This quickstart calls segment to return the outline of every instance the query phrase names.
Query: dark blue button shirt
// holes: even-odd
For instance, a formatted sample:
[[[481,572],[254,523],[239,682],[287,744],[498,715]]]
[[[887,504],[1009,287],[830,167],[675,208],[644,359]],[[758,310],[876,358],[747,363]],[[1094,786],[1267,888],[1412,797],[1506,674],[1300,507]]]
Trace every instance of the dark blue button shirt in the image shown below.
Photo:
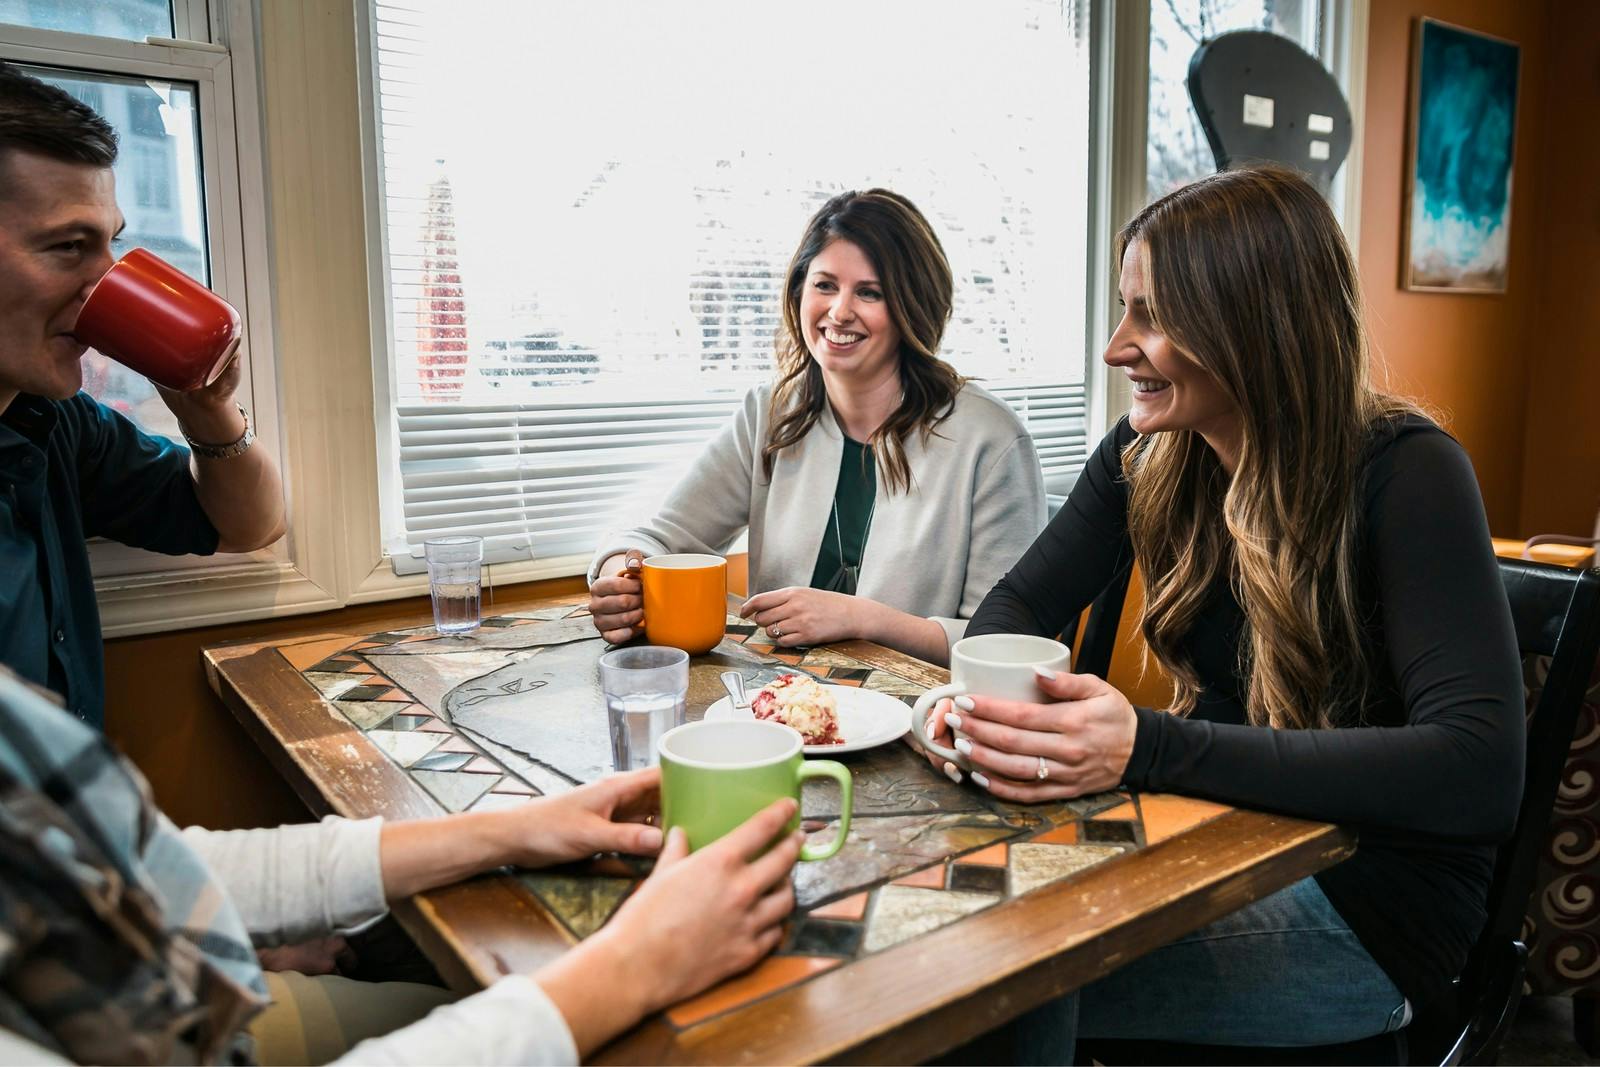
[[[189,452],[167,440],[144,434],[130,421],[81,393],[64,402],[19,395],[0,417],[0,661],[27,680],[61,693],[68,711],[99,729],[104,723],[104,677],[101,632],[86,539],[97,536],[172,555],[215,553],[219,537],[199,502],[189,470]]]

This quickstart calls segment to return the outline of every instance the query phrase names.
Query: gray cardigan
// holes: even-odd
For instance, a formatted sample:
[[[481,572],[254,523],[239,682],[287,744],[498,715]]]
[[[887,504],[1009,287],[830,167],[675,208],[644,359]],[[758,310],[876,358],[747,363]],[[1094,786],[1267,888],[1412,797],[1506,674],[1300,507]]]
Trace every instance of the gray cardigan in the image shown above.
[[[1007,404],[970,382],[957,396],[954,411],[926,441],[914,433],[904,444],[913,482],[910,492],[890,493],[879,470],[875,511],[862,562],[858,594],[906,612],[941,622],[951,642],[959,638],[980,601],[1043,529],[1046,513],[1041,469],[1030,435]],[[843,435],[831,411],[817,421],[805,438],[776,456],[770,483],[762,470],[761,447],[768,433],[771,384],[751,389],[740,408],[671,491],[658,515],[644,526],[603,537],[588,574],[592,584],[603,560],[630,547],[650,554],[672,552],[725,553],[747,527],[751,593],[809,584],[827,526],[843,452]]]

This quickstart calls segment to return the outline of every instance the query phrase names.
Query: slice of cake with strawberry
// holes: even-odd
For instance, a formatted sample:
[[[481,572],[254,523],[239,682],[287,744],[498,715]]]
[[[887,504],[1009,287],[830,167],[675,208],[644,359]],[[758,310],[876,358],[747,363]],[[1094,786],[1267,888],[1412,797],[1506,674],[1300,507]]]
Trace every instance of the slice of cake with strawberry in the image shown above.
[[[756,693],[750,705],[755,718],[775,721],[789,726],[800,732],[806,745],[829,745],[845,743],[838,731],[838,719],[834,697],[809,676],[786,672],[764,686]]]

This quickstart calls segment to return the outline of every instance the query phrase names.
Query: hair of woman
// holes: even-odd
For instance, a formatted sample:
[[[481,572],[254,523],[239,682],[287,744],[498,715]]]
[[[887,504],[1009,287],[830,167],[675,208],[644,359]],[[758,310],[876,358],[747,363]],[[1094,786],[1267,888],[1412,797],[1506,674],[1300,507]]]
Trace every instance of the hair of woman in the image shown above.
[[[1141,243],[1149,313],[1155,328],[1213,378],[1240,411],[1243,443],[1231,481],[1214,452],[1196,431],[1157,432],[1132,442],[1122,457],[1130,485],[1129,530],[1147,590],[1140,624],[1149,649],[1175,681],[1175,713],[1193,711],[1202,687],[1192,664],[1178,652],[1215,583],[1226,574],[1246,617],[1246,710],[1251,723],[1282,728],[1329,727],[1359,719],[1373,679],[1360,602],[1361,493],[1366,452],[1381,420],[1418,409],[1372,388],[1358,274],[1337,221],[1313,185],[1287,167],[1257,166],[1212,175],[1152,202],[1121,230],[1115,245],[1119,264],[1128,245]]]
[[[842,239],[856,244],[873,263],[890,315],[900,335],[898,372],[903,392],[901,403],[869,440],[890,490],[909,490],[912,479],[903,444],[913,431],[928,436],[950,414],[964,379],[937,355],[953,303],[953,277],[943,249],[929,222],[908,199],[885,189],[842,192],[826,202],[809,223],[787,270],[782,307],[783,326],[776,341],[778,380],[771,400],[771,427],[763,449],[763,466],[769,478],[777,453],[801,440],[826,410],[828,402],[821,369],[806,347],[800,319],[800,300],[812,260],[832,241]]]

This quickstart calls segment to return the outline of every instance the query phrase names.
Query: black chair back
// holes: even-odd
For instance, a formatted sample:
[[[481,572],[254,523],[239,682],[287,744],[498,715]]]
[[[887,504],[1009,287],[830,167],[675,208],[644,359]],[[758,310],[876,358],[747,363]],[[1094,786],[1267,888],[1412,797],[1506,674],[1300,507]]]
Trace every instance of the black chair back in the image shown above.
[[[1522,654],[1551,656],[1547,677],[1536,705],[1528,711],[1527,770],[1524,793],[1513,838],[1501,851],[1489,903],[1488,937],[1518,936],[1535,876],[1536,863],[1576,724],[1600,651],[1600,570],[1581,571],[1519,559],[1501,559],[1500,565]]]
[[[1270,32],[1245,30],[1225,33],[1203,43],[1190,60],[1187,83],[1191,100],[1220,171],[1236,164],[1267,160],[1284,163],[1305,173],[1326,197],[1331,191],[1333,178],[1349,152],[1354,131],[1351,114],[1338,83],[1321,62],[1288,39]]]
[[[1528,711],[1524,793],[1512,837],[1499,850],[1487,904],[1488,920],[1471,954],[1460,984],[1459,1017],[1448,1027],[1450,1045],[1429,1058],[1445,1064],[1492,1062],[1514,1016],[1521,989],[1527,950],[1519,939],[1553,805],[1576,725],[1600,651],[1600,570],[1577,570],[1525,560],[1502,558],[1499,562],[1520,650],[1524,656],[1549,656],[1548,671],[1537,701]]]

